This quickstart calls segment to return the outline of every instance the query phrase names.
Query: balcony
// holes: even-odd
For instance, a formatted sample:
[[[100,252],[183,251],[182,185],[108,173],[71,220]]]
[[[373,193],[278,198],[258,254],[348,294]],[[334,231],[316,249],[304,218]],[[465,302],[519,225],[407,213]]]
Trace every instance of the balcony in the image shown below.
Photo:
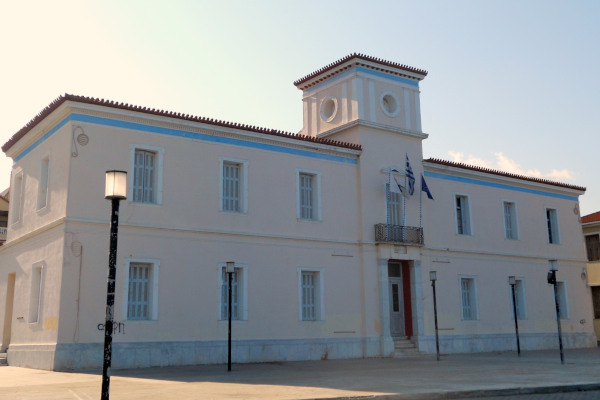
[[[423,245],[423,228],[397,225],[390,225],[381,223],[375,225],[375,241],[378,242],[394,243],[410,245]]]

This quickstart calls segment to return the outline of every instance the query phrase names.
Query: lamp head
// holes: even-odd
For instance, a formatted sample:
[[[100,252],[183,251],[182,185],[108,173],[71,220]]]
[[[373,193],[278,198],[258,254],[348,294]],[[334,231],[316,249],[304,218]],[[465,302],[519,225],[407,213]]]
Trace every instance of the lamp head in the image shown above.
[[[514,285],[516,284],[516,280],[515,276],[509,276],[509,283],[510,285]]]
[[[226,263],[226,272],[229,273],[234,273],[235,271],[235,262],[234,262],[231,261]]]
[[[127,172],[115,170],[111,170],[106,172],[105,191],[105,199],[117,199],[121,200],[126,199],[127,187]]]
[[[434,282],[437,280],[437,272],[435,271],[430,271],[429,274],[430,279],[433,283]]]

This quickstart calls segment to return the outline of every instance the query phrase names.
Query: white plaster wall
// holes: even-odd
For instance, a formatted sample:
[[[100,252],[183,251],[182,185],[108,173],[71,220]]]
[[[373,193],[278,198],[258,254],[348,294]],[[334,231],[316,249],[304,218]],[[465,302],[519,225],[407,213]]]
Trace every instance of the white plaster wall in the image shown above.
[[[25,242],[3,245],[0,254],[0,297],[4,303],[6,296],[6,287],[8,275],[12,273],[16,273],[15,280],[14,305],[12,317],[11,338],[9,351],[15,349],[24,344],[37,343],[56,343],[60,318],[60,309],[63,244],[63,235],[61,227],[56,227],[32,238]],[[40,296],[39,317],[37,322],[29,322],[30,294],[32,289],[31,280],[32,269],[34,265],[42,265],[42,280]],[[0,321],[4,321],[4,307],[0,307]],[[51,364],[51,360],[47,358],[44,362]],[[29,362],[26,359],[23,366],[27,366]]]
[[[68,174],[71,156],[71,125],[66,124],[56,132],[33,149],[24,157],[13,164],[11,185],[14,185],[15,173],[23,172],[23,193],[21,205],[22,209],[20,221],[14,223],[14,217],[9,217],[7,241],[9,242],[29,232],[36,230],[65,216],[67,199]],[[40,177],[40,161],[45,157],[49,157],[49,166],[47,204],[44,208],[37,209],[38,189]],[[15,204],[11,204],[10,214],[15,208]],[[53,126],[46,126],[44,132],[48,130]]]
[[[243,233],[259,233],[266,236],[315,238],[338,241],[356,241],[357,219],[347,217],[357,213],[356,165],[245,147],[134,131],[90,124],[81,124],[92,139],[88,145],[73,162],[73,171],[70,188],[69,217],[96,220],[108,220],[110,203],[103,198],[104,170],[121,169],[129,171],[129,184],[132,185],[133,173],[130,169],[130,145],[135,144],[164,149],[162,205],[134,203],[131,198],[121,203],[120,222],[147,226]],[[247,213],[219,212],[221,164],[222,157],[248,161],[248,184]],[[312,171],[321,175],[321,221],[306,221],[297,219],[297,170]],[[344,199],[344,207],[339,207],[339,199]]]

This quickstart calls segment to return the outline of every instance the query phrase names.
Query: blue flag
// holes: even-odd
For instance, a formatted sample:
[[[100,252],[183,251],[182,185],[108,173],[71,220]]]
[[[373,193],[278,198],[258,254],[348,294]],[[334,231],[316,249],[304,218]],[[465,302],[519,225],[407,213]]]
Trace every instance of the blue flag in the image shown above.
[[[429,199],[434,200],[434,199],[429,189],[423,176],[422,174],[421,177],[421,191],[426,193]]]
[[[405,173],[408,180],[408,191],[410,195],[413,195],[414,193],[415,180],[413,172],[409,162],[408,156],[406,154],[406,169]]]

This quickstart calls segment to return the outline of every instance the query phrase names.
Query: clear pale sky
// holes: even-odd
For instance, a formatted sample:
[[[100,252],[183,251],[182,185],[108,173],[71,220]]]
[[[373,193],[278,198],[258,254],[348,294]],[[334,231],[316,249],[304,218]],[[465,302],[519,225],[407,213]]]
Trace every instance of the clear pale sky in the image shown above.
[[[291,82],[351,53],[358,52],[427,70],[429,74],[421,84],[422,129],[431,136],[424,143],[424,156],[464,162],[588,187],[581,199],[582,215],[600,210],[600,185],[597,162],[600,136],[600,1],[512,1],[327,1],[323,0],[281,1],[24,1],[0,0],[0,139],[1,145],[54,99],[65,92],[294,132],[302,128],[301,94]],[[8,186],[12,161],[2,155],[0,159],[0,191]]]

